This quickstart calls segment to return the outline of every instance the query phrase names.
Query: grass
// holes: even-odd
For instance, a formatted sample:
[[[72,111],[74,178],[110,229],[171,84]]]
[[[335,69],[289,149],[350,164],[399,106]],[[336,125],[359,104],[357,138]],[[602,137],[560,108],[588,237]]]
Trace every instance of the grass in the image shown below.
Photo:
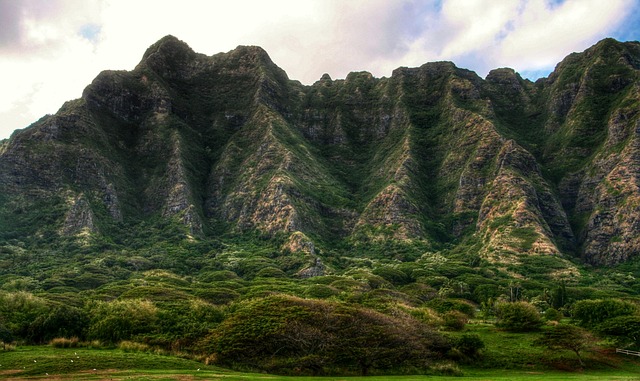
[[[115,349],[67,348],[55,348],[48,346],[20,346],[11,351],[0,351],[0,379],[15,380],[194,380],[200,379],[237,381],[248,380],[288,381],[298,379],[310,381],[335,381],[339,380],[366,381],[396,380],[401,381],[439,381],[460,379],[489,381],[494,380],[640,380],[640,358],[625,356],[603,351],[584,353],[587,369],[579,369],[575,355],[569,352],[551,353],[539,347],[535,347],[531,344],[541,333],[511,333],[498,330],[491,324],[475,322],[468,325],[462,333],[452,333],[452,335],[467,333],[477,334],[485,342],[484,357],[478,362],[461,366],[462,375],[456,376],[434,375],[419,375],[352,377],[298,377],[236,372],[213,366],[209,366],[197,361],[172,356]]]
[[[76,348],[64,349],[45,346],[20,346],[15,351],[0,352],[0,379],[74,379],[99,380],[106,379],[119,380],[123,379],[134,380],[144,380],[148,379],[159,380],[165,380],[200,378],[212,379],[227,378],[232,372],[219,368],[205,365],[196,361],[175,357],[158,355],[149,353],[127,352],[117,349],[96,349]]]
[[[467,326],[464,332],[456,334],[468,333],[477,334],[485,344],[483,358],[479,361],[462,369],[466,377],[481,377],[488,380],[508,379],[577,380],[603,379],[612,380],[640,380],[640,360],[634,357],[617,355],[613,350],[599,348],[581,353],[586,364],[585,369],[581,368],[575,355],[569,351],[552,352],[532,344],[541,334],[540,332],[524,333],[512,333],[496,329],[493,324],[476,322]]]

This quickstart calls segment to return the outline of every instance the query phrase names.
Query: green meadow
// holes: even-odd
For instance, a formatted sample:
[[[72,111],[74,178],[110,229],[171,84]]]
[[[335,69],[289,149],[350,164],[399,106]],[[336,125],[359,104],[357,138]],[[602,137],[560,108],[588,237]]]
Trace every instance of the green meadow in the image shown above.
[[[125,350],[117,348],[86,347],[78,348],[56,348],[49,345],[33,346],[17,346],[0,352],[0,378],[10,380],[227,380],[289,380],[302,379],[310,381],[320,380],[324,381],[343,380],[355,381],[400,380],[408,381],[419,380],[602,380],[640,380],[640,357],[616,354],[614,350],[599,348],[584,352],[585,367],[580,367],[574,354],[566,351],[548,351],[532,345],[541,333],[513,333],[497,330],[493,325],[477,321],[467,325],[464,333],[478,334],[485,343],[481,361],[465,364],[442,363],[433,366],[430,374],[409,375],[333,376],[312,377],[286,376],[258,373],[243,373],[209,365],[186,356],[149,351]],[[463,335],[462,331],[453,335]]]

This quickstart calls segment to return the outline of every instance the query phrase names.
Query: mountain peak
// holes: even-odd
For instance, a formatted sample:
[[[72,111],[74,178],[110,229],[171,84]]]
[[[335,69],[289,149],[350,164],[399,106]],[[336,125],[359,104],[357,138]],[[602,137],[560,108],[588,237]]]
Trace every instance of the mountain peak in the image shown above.
[[[184,54],[194,54],[193,50],[183,41],[171,35],[167,35],[159,40],[148,48],[144,54],[142,60],[143,61],[147,60],[152,56],[156,54],[169,55],[173,55],[181,53]]]
[[[144,54],[142,59],[138,67],[147,67],[164,77],[180,76],[181,68],[185,67],[195,60],[198,54],[193,51],[186,43],[171,35],[167,35],[149,47]]]
[[[244,63],[248,63],[255,64],[259,66],[264,65],[271,66],[275,66],[269,55],[263,48],[259,46],[249,45],[239,45],[234,49],[227,53],[231,59],[240,61]]]

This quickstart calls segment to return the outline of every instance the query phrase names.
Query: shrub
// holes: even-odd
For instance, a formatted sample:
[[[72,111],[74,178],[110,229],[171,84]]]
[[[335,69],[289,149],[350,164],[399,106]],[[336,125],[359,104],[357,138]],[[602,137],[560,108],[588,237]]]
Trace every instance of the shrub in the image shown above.
[[[310,297],[315,298],[327,298],[338,294],[340,292],[336,288],[326,285],[322,284],[310,285],[305,291],[305,294]]]
[[[236,299],[240,297],[240,293],[234,290],[228,288],[220,287],[212,287],[205,289],[198,289],[194,291],[195,295],[211,303],[216,304],[227,304]]]
[[[617,345],[625,347],[629,347],[635,349],[640,349],[640,316],[636,315],[629,315],[625,316],[619,316],[608,320],[598,325],[597,330],[600,333],[614,339]]]
[[[598,325],[610,319],[620,316],[625,316],[632,315],[638,312],[638,307],[633,303],[617,299],[608,299],[604,300],[583,300],[575,303],[572,309],[572,317],[577,321],[580,326],[588,328],[594,328]]]
[[[454,340],[453,347],[460,353],[469,358],[476,358],[480,355],[480,351],[485,347],[485,344],[477,334],[465,334],[460,337]]]
[[[408,313],[409,313],[415,318],[428,325],[435,326],[442,325],[444,322],[442,318],[433,310],[429,308],[425,307],[412,307],[404,306]]]
[[[157,314],[158,310],[152,302],[146,300],[130,299],[128,300],[118,300],[110,302],[97,302],[91,306],[90,310],[91,320],[89,328],[88,337],[95,339],[102,340],[109,343],[114,343],[124,340],[130,339],[133,335],[150,332],[154,329],[158,318]]]
[[[58,337],[60,338],[55,338],[50,341],[49,343],[52,347],[59,348],[75,348],[79,346],[79,341],[77,337],[68,338]]]
[[[39,316],[30,324],[29,331],[29,337],[31,341],[38,343],[43,343],[58,337],[82,337],[88,325],[89,320],[85,311],[78,308],[65,305],[58,305],[47,313]]]
[[[358,370],[365,376],[370,370],[409,367],[426,368],[431,359],[440,357],[449,348],[446,340],[431,328],[406,313],[398,312],[396,316],[390,316],[371,310],[335,302],[308,300],[282,295],[276,295],[244,302],[203,341],[203,349],[216,353],[215,361],[219,364],[244,368],[251,367],[266,371],[289,374],[294,373],[319,374],[326,372],[329,366],[351,371]]]
[[[0,291],[0,319],[8,330],[17,338],[27,339],[32,336],[30,332],[33,323],[40,317],[48,314],[50,307],[47,301],[30,293],[21,291],[8,293]]]
[[[257,272],[255,276],[255,277],[270,278],[286,278],[286,274],[280,269],[275,267],[265,267]]]
[[[434,365],[430,367],[431,373],[438,375],[445,376],[454,376],[459,377],[463,375],[463,373],[460,369],[455,363],[442,363]]]
[[[457,310],[453,310],[448,312],[443,315],[443,323],[444,327],[448,330],[455,331],[459,331],[463,330],[468,321],[468,317],[463,313]]]
[[[407,284],[411,282],[411,278],[404,272],[400,270],[390,267],[381,267],[374,270],[372,274],[379,276],[383,278],[389,282],[395,285],[402,285]]]
[[[562,313],[557,310],[553,308],[549,308],[545,311],[544,316],[547,321],[556,321],[558,322],[564,317]]]
[[[496,326],[512,332],[522,332],[538,330],[542,326],[542,321],[538,312],[533,305],[526,302],[515,302],[511,303],[503,303],[496,305],[496,315],[497,319]]]
[[[13,340],[13,336],[10,330],[4,326],[5,325],[0,324],[0,342],[2,342],[3,346],[3,350],[7,350],[7,344],[10,344]]]
[[[126,341],[121,341],[118,345],[118,349],[120,349],[124,351],[125,352],[148,352],[150,349],[149,345],[132,341],[128,341],[124,340]]]
[[[453,310],[461,312],[468,316],[469,318],[473,318],[475,315],[475,306],[471,303],[463,299],[433,299],[426,303],[427,306],[442,314]]]

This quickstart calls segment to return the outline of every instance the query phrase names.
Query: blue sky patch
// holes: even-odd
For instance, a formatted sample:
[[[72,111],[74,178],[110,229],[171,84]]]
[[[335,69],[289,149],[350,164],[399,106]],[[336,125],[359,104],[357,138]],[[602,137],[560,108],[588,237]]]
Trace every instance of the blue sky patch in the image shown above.
[[[93,23],[88,23],[90,24],[85,24],[80,27],[79,33],[82,37],[95,44],[98,40],[102,28],[100,25]]]

